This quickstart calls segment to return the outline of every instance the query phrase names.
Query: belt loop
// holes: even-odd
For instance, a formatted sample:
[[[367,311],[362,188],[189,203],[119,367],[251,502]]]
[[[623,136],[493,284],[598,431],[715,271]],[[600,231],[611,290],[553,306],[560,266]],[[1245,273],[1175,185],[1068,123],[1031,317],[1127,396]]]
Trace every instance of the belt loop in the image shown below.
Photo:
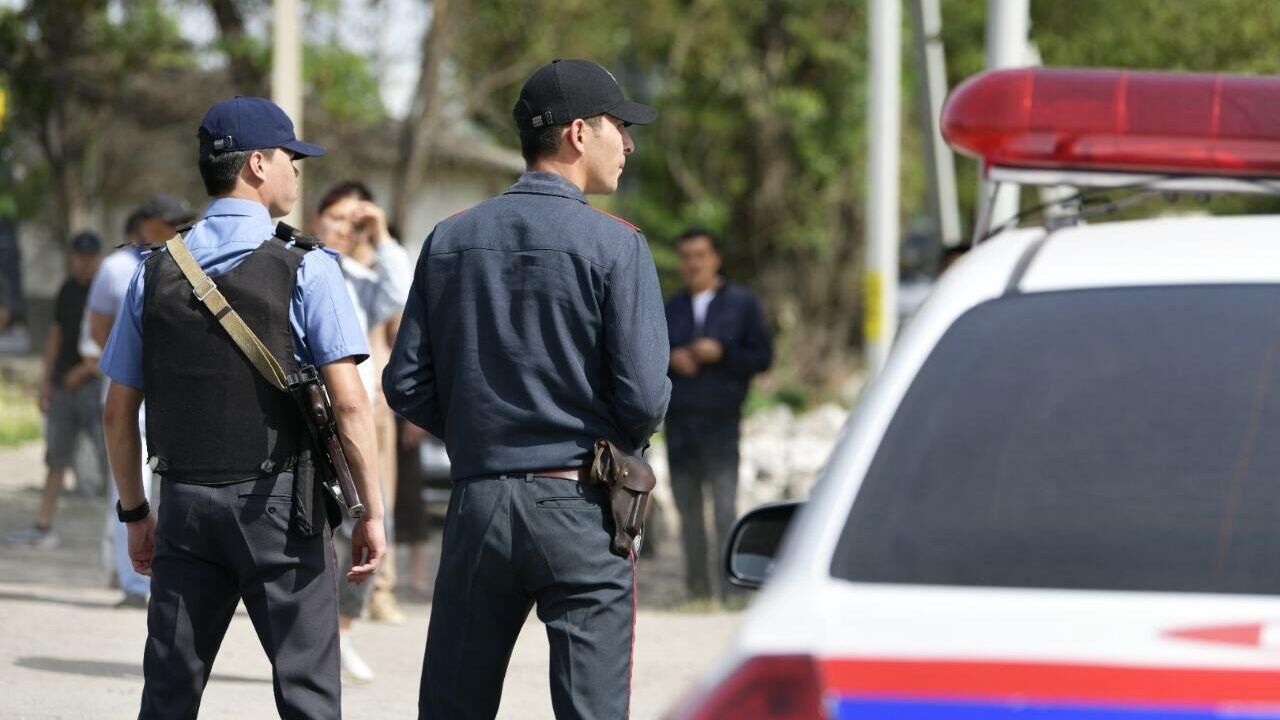
[[[525,474],[524,479],[526,483],[532,483],[534,480],[534,475],[530,473],[526,473],[528,474]]]

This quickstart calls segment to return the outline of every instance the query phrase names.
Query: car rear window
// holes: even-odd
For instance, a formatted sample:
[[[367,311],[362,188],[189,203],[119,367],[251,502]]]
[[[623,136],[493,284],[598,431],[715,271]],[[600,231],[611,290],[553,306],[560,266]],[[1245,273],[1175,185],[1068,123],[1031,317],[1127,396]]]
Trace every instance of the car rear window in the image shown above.
[[[1008,587],[1280,594],[1280,288],[1273,286],[1191,286],[1093,290],[1008,296],[971,309],[948,330],[910,386],[874,458],[848,518],[831,565],[832,576],[855,581]]]

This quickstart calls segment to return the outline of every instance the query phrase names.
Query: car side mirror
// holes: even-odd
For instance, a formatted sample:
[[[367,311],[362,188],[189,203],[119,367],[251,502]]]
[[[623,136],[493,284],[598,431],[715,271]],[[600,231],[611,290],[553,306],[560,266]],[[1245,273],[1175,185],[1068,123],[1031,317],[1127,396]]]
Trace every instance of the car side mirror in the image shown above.
[[[737,520],[730,532],[725,555],[725,569],[729,583],[741,587],[755,589],[761,587],[769,575],[782,540],[797,510],[802,506],[803,502],[786,502],[761,506],[750,511]]]

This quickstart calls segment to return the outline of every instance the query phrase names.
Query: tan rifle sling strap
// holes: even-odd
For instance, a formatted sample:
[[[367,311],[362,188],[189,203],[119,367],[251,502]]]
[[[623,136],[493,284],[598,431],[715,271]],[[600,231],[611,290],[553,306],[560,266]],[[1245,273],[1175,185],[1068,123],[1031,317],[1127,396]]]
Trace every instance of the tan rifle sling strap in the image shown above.
[[[214,282],[202,269],[186,247],[181,235],[176,235],[165,243],[167,250],[193,288],[193,293],[219,322],[242,352],[269,383],[281,391],[287,391],[287,381],[284,371],[270,352],[227,301]]]

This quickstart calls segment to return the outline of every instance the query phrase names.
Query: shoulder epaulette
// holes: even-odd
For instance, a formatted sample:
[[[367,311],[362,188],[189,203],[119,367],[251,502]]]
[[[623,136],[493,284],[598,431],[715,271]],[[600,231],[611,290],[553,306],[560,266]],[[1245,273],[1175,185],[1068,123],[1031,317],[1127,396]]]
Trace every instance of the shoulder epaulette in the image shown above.
[[[451,220],[465,213],[470,208],[465,208],[456,212],[445,218],[446,221]]]
[[[602,210],[593,206],[587,206],[599,213],[611,218],[616,221],[626,226],[636,232],[642,232],[640,228],[628,221],[622,218]]]

